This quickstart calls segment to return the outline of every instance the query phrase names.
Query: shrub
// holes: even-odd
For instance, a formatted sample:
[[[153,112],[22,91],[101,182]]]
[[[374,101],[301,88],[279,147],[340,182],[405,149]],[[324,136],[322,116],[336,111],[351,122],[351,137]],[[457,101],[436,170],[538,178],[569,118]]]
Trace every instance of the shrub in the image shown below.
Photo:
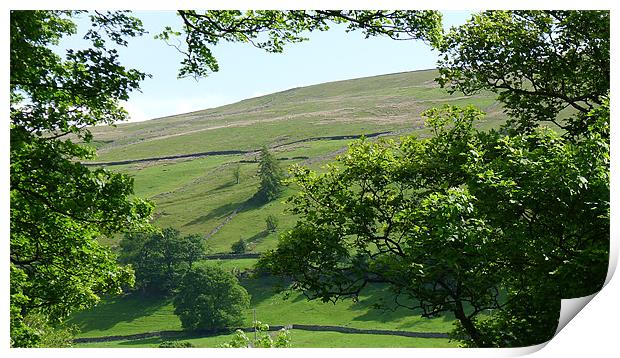
[[[278,220],[275,216],[271,215],[268,215],[265,221],[266,223],[266,225],[267,231],[271,232],[275,232],[278,226]]]
[[[191,342],[183,341],[164,341],[157,347],[160,348],[193,348],[195,347]]]
[[[241,254],[246,252],[247,248],[247,242],[243,239],[239,239],[241,240],[237,241],[231,245],[231,251],[236,254]]]
[[[252,339],[245,334],[242,330],[236,330],[235,334],[230,341],[219,346],[221,348],[291,348],[290,339],[290,334],[288,329],[284,328],[279,331],[275,337],[275,341],[268,332],[270,326],[259,321],[254,321],[254,327],[257,332],[257,336],[256,339]]]

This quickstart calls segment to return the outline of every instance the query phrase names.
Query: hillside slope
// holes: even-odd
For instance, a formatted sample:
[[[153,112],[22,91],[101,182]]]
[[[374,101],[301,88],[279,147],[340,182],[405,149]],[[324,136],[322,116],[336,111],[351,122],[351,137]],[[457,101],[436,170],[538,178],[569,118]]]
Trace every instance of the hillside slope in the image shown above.
[[[449,95],[434,82],[437,71],[427,70],[393,74],[313,85],[249,99],[221,107],[150,120],[145,122],[120,124],[116,127],[92,127],[99,156],[98,161],[124,160],[210,151],[239,150],[252,150],[264,145],[271,146],[311,137],[347,135],[420,128],[422,124],[419,114],[427,108],[446,104],[475,104],[487,113],[490,119],[501,117],[500,108],[492,96],[480,95],[469,97]]]
[[[160,226],[172,226],[186,233],[197,233],[207,237],[215,252],[227,252],[232,243],[240,239],[249,240],[253,250],[258,251],[273,247],[276,235],[264,232],[264,218],[270,214],[280,217],[280,227],[285,230],[296,220],[283,212],[285,206],[278,200],[257,208],[247,200],[255,194],[258,184],[254,151],[265,145],[275,152],[284,167],[294,164],[308,165],[316,169],[346,150],[350,137],[382,132],[394,136],[413,133],[425,135],[420,113],[428,108],[448,103],[462,105],[473,104],[488,113],[484,126],[496,126],[501,119],[500,107],[492,96],[484,94],[470,97],[452,96],[435,84],[436,70],[428,70],[393,74],[328,83],[294,89],[242,101],[225,106],[137,123],[120,124],[116,127],[93,127],[92,131],[98,147],[97,164],[137,161],[130,164],[109,166],[114,169],[134,176],[136,194],[156,202],[155,223]],[[240,167],[241,179],[238,184],[233,179],[233,170]],[[204,155],[217,150],[220,155]],[[293,192],[292,188],[285,191],[285,196]],[[172,156],[176,159],[158,160]],[[109,243],[114,245],[116,240],[112,238]]]

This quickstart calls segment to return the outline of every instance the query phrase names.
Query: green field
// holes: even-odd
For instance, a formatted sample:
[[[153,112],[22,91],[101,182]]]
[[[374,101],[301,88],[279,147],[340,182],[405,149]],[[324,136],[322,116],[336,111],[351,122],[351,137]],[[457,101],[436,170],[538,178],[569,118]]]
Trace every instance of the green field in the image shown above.
[[[278,287],[283,287],[285,283],[272,277],[242,279],[241,283],[251,295],[251,308],[246,313],[245,327],[251,327],[255,309],[257,320],[274,325],[303,324],[324,325],[334,325],[365,329],[386,329],[419,332],[447,332],[451,329],[454,318],[449,315],[430,319],[420,317],[419,312],[393,307],[390,293],[386,287],[375,285],[361,295],[357,303],[350,300],[340,301],[335,304],[316,301],[309,301],[299,293],[286,291],[278,292]],[[126,335],[165,330],[182,330],[180,320],[174,314],[171,299],[144,297],[136,294],[123,297],[110,298],[91,310],[73,315],[70,323],[78,325],[81,331],[78,337],[93,337],[117,335]],[[222,263],[223,267],[230,269],[237,267],[242,270],[249,267],[253,264],[252,260],[239,260],[235,263],[230,262]],[[385,305],[385,309],[376,309],[372,307],[377,304]]]
[[[291,142],[315,137],[366,134],[377,132],[395,132],[392,137],[411,134],[426,136],[420,113],[428,108],[445,104],[474,104],[490,114],[479,126],[497,127],[502,119],[501,108],[491,96],[484,94],[471,97],[450,96],[433,82],[437,71],[418,71],[336,82],[294,89],[217,108],[137,123],[120,124],[116,127],[96,127],[92,129],[99,155],[95,162],[154,158],[162,156],[224,150],[254,150],[264,146],[270,147],[284,168],[296,163],[319,169],[345,150],[350,140],[317,140],[287,144]],[[248,241],[250,251],[259,253],[276,246],[278,233],[293,226],[296,218],[287,212],[284,200],[295,192],[295,187],[287,188],[280,199],[262,205],[250,200],[258,188],[256,153],[166,160],[155,160],[123,165],[107,166],[111,170],[128,174],[134,178],[136,195],[152,200],[156,205],[154,224],[160,227],[174,227],[183,233],[205,235],[211,253],[229,253],[231,244],[240,239]],[[298,324],[338,325],[359,328],[389,329],[428,332],[449,332],[454,318],[447,316],[431,319],[421,318],[418,312],[403,309],[389,310],[372,309],[374,304],[392,299],[384,287],[374,286],[358,302],[346,301],[335,304],[309,301],[296,292],[286,299],[274,289],[283,284],[272,278],[255,279],[244,279],[242,283],[252,295],[252,305],[260,321],[273,325]],[[174,315],[170,300],[128,296],[105,299],[98,307],[72,315],[70,322],[81,328],[80,338],[181,329],[180,320]],[[411,347],[456,346],[446,340],[301,331],[294,330],[293,345],[299,347]],[[94,344],[81,346],[137,347],[158,345],[158,338],[138,341]],[[218,264],[229,270],[242,271],[251,267],[255,260],[219,260]],[[196,346],[216,346],[227,339],[221,336],[191,340]],[[269,214],[277,217],[280,224],[276,233],[266,232],[265,219]],[[241,171],[240,184],[235,183],[232,172],[238,164]],[[101,239],[113,248],[117,247],[118,237]],[[251,309],[246,316],[247,327],[251,325]],[[213,231],[230,216],[229,221],[216,232]]]

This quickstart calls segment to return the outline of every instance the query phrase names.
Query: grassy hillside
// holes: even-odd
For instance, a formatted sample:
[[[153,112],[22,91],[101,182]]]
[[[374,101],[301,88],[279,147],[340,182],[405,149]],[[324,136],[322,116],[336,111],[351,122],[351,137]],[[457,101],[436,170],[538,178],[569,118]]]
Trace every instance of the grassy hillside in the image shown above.
[[[154,223],[161,227],[175,227],[184,234],[197,233],[205,237],[213,253],[229,252],[231,244],[240,239],[249,241],[249,251],[260,252],[275,247],[278,234],[295,224],[295,218],[287,212],[283,201],[296,191],[293,187],[287,188],[280,199],[261,206],[250,200],[258,188],[256,153],[250,152],[264,146],[270,147],[283,167],[298,164],[318,169],[344,151],[351,139],[342,138],[318,139],[318,137],[346,136],[386,132],[392,137],[411,134],[426,136],[420,113],[428,108],[445,104],[476,105],[489,115],[479,126],[498,126],[502,119],[500,107],[490,94],[468,97],[450,96],[433,82],[437,71],[429,70],[394,74],[329,83],[293,89],[216,108],[137,123],[120,124],[116,127],[96,127],[92,129],[99,156],[94,164],[131,159],[145,159],[140,162],[122,165],[107,165],[108,169],[129,174],[134,178],[136,195],[151,199],[156,205]],[[255,280],[246,279],[242,283],[252,295],[252,308],[257,310],[259,320],[272,324],[321,324],[368,328],[447,332],[452,328],[453,318],[447,316],[424,320],[415,313],[404,309],[385,311],[373,309],[373,305],[391,297],[384,287],[376,286],[357,303],[347,301],[334,305],[308,301],[296,293],[287,300],[273,289],[277,284],[269,278]],[[181,328],[168,299],[110,298],[94,309],[74,315],[71,321],[82,329],[82,337],[129,334]],[[297,331],[293,336],[295,347],[347,346],[354,347],[382,346],[454,346],[446,340],[429,340],[400,337],[357,337],[335,333],[313,333]],[[251,151],[243,154],[201,156],[159,161],[156,157],[223,150]],[[124,347],[157,345],[157,338],[143,341],[84,345]],[[247,269],[255,260],[220,261],[226,269]],[[274,233],[266,231],[265,218],[271,214],[279,218],[279,229]],[[197,346],[213,346],[222,342],[215,338],[196,339]],[[234,182],[233,171],[238,165],[241,173],[240,183]],[[115,247],[119,237],[106,238],[107,245]],[[246,319],[249,326],[251,318],[249,310]]]
[[[120,124],[116,127],[93,127],[100,161],[142,158],[157,156],[218,150],[241,149],[256,149],[263,145],[276,145],[300,139],[325,135],[361,134],[389,130],[417,128],[422,125],[419,115],[425,109],[446,103],[457,104],[475,104],[488,113],[493,120],[499,117],[499,108],[492,97],[485,95],[471,97],[451,96],[433,82],[438,73],[433,70],[401,73],[328,83],[289,90],[247,100],[217,108],[172,116],[139,123]]]
[[[255,98],[216,108],[136,123],[120,124],[116,127],[96,127],[92,130],[98,150],[97,162],[152,158],[164,156],[226,150],[255,150],[264,145],[272,148],[284,168],[296,163],[317,169],[345,150],[350,139],[302,141],[310,138],[390,132],[395,136],[409,134],[426,135],[420,113],[428,108],[445,104],[474,104],[489,114],[481,126],[495,126],[501,119],[500,107],[490,95],[480,95],[469,97],[450,96],[433,82],[438,72],[430,70],[386,75],[328,83],[295,89]],[[154,222],[161,227],[172,226],[186,233],[197,233],[207,236],[238,208],[238,214],[208,240],[214,252],[227,252],[232,243],[242,238],[255,242],[253,249],[258,252],[274,246],[275,236],[263,232],[265,216],[271,214],[280,216],[280,229],[287,229],[295,219],[284,214],[284,207],[279,200],[260,207],[246,204],[257,188],[255,153],[237,155],[213,156],[160,161],[149,161],[108,168],[132,175],[135,179],[136,195],[153,200],[157,206]],[[237,185],[233,179],[233,170],[238,164],[241,170],[241,181]],[[113,238],[108,241],[114,246],[117,239]],[[283,199],[295,190],[286,191]]]

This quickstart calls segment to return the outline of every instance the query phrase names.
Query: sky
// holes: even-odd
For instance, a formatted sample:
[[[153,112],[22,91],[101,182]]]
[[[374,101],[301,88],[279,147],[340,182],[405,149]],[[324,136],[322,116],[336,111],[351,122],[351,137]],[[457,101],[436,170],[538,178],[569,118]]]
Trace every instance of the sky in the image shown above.
[[[140,121],[215,107],[254,97],[302,86],[354,78],[432,68],[436,67],[437,53],[420,40],[397,41],[381,37],[364,38],[361,32],[346,33],[343,26],[333,26],[327,32],[308,33],[309,41],[287,45],[283,53],[277,54],[268,53],[249,44],[231,43],[221,43],[211,48],[220,66],[220,71],[198,81],[193,78],[177,79],[177,73],[182,56],[176,49],[153,37],[167,26],[180,29],[180,19],[171,11],[138,11],[133,14],[141,19],[145,28],[149,33],[141,37],[130,39],[128,47],[119,49],[121,63],[153,75],[142,82],[140,92],[131,92],[130,99],[123,105],[130,114],[130,121]],[[57,50],[79,47],[87,43],[80,39],[90,24],[85,16],[78,23],[78,33],[62,42]],[[444,11],[444,28],[464,23],[471,13],[464,11]]]

